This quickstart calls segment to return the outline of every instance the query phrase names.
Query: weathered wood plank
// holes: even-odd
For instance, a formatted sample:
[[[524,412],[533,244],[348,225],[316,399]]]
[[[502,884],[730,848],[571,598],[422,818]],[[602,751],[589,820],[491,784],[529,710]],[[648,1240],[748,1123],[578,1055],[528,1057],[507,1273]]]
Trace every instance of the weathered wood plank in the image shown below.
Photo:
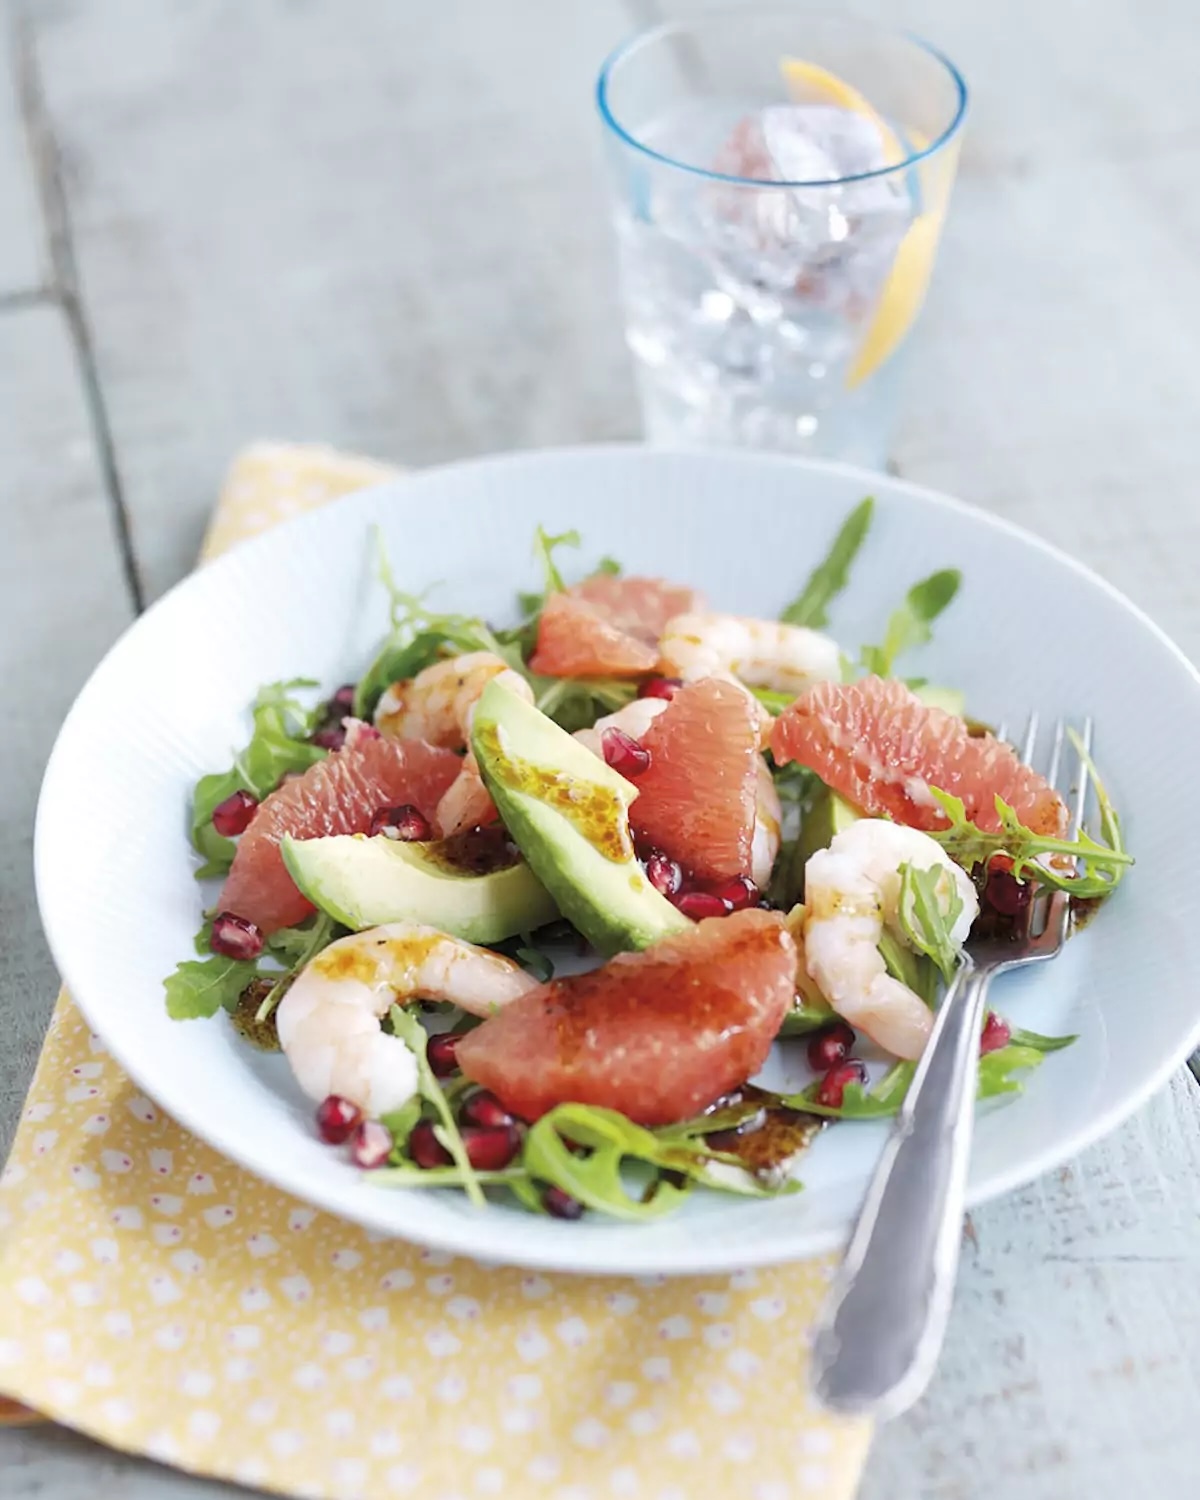
[[[531,0],[514,9],[452,0],[434,8],[386,4],[235,7],[209,0],[193,5],[67,5],[37,16],[37,53],[67,178],[77,260],[142,564],[153,594],[190,567],[215,484],[234,447],[261,435],[324,440],[392,459],[418,464],[487,449],[631,433],[636,425],[615,304],[591,82],[600,57],[629,24],[613,0],[581,7]]]
[[[58,308],[46,305],[0,312],[0,511],[4,518],[4,544],[0,549],[0,677],[9,709],[5,731],[4,774],[0,778],[0,1004],[5,1044],[0,1047],[0,1159],[4,1158],[57,986],[36,913],[31,870],[32,821],[42,770],[60,722],[86,675],[131,616],[108,506],[98,470],[89,420],[64,319]]]
[[[0,300],[27,297],[43,288],[46,276],[42,222],[18,99],[18,65],[15,30],[8,15],[0,10]]]
[[[1185,1073],[1122,1130],[1057,1173],[974,1214],[947,1344],[934,1383],[920,1406],[877,1436],[860,1500],[889,1500],[902,1494],[928,1500],[1107,1500],[1132,1494],[1191,1493],[1200,1446],[1195,1424],[1200,1398],[1200,1143],[1196,1083]]]

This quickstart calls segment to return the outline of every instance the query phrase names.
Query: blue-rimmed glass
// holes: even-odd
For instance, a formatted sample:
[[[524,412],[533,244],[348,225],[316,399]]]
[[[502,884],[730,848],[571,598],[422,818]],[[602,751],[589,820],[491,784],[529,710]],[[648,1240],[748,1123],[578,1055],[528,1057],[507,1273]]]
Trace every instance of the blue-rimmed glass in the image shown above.
[[[956,69],[937,51],[914,37],[851,18],[794,8],[747,8],[659,26],[624,43],[605,63],[596,88],[612,172],[627,335],[639,382],[646,435],[651,441],[741,443],[883,465],[893,433],[903,352],[928,286],[954,175],[966,103],[966,88]]]

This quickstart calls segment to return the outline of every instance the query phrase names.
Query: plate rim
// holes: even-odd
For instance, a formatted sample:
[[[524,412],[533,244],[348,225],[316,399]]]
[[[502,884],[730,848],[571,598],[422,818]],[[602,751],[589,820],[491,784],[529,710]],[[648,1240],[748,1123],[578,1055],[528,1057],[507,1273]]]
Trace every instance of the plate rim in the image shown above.
[[[1149,632],[1200,689],[1200,672],[1179,645],[1138,604],[1083,562],[1019,524],[946,492],[854,464],[721,446],[706,449],[627,442],[600,442],[507,450],[404,471],[278,523],[202,563],[170,587],[122,631],[89,673],[59,727],[41,780],[34,823],[33,860],[35,892],[44,933],[64,989],[127,1076],[152,1098],[158,1098],[154,1080],[125,1046],[114,1046],[91,1015],[84,991],[60,956],[70,952],[68,913],[55,914],[47,827],[74,721],[108,662],[131,639],[153,629],[158,612],[203,574],[245,562],[247,549],[271,551],[281,534],[314,524],[317,518],[374,503],[375,495],[394,492],[400,496],[427,477],[536,464],[545,458],[586,461],[611,454],[702,462],[713,454],[753,466],[794,468],[856,480],[868,495],[880,482],[924,505],[955,512],[1038,551],[1108,597]],[[675,1251],[668,1267],[649,1242],[644,1254],[625,1240],[617,1265],[604,1250],[604,1232],[552,1234],[532,1240],[516,1254],[492,1261],[481,1255],[473,1237],[482,1219],[476,1211],[421,1229],[418,1235],[401,1234],[390,1220],[371,1211],[376,1195],[364,1192],[361,1212],[352,1212],[335,1191],[306,1180],[283,1163],[265,1163],[239,1148],[237,1132],[225,1131],[190,1108],[165,1110],[182,1128],[251,1175],[339,1219],[394,1238],[491,1264],[583,1275],[701,1275],[800,1261],[841,1247],[849,1230],[827,1227],[709,1251],[702,1235]],[[968,1187],[966,1203],[970,1209],[1025,1186],[1104,1138],[1145,1106],[1200,1045],[1200,1012],[1188,1034],[1167,1051],[1138,1088],[1095,1111],[1084,1124],[1047,1144],[1045,1149]]]

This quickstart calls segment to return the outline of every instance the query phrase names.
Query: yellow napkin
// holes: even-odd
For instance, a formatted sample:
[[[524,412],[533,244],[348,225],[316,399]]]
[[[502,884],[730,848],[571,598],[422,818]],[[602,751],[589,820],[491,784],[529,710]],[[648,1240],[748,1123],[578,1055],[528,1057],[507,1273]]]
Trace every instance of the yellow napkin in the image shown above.
[[[806,1336],[830,1270],[828,1261],[702,1279],[585,1279],[490,1268],[370,1234],[290,1199],[191,1138],[123,1076],[66,994],[60,996],[0,1190],[0,1389],[40,1412],[111,1444],[201,1473],[293,1494],[341,1500],[463,1500],[492,1495],[534,1500],[702,1500],[721,1494],[752,1500],[840,1500],[853,1494],[869,1438],[868,1423],[833,1420],[813,1407],[805,1386]],[[393,471],[325,449],[256,445],[232,466],[204,555]]]

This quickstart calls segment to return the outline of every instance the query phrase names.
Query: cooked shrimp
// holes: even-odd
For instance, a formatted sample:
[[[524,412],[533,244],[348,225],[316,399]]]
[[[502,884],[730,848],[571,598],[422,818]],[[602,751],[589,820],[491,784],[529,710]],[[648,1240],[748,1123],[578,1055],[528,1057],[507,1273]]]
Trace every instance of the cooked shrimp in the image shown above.
[[[664,673],[690,681],[709,676],[732,677],[744,685],[797,694],[818,681],[839,680],[841,673],[839,648],[833,638],[807,628],[772,621],[713,613],[688,613],[669,620],[659,642],[660,668]]]
[[[443,748],[461,749],[469,743],[470,725],[474,707],[489,681],[499,677],[502,686],[532,702],[532,693],[525,679],[496,654],[480,650],[437,661],[410,679],[394,683],[381,696],[375,715],[376,726],[391,739],[421,739]]]
[[[961,948],[978,911],[978,899],[972,882],[932,838],[923,832],[881,819],[862,819],[835,836],[829,847],[812,855],[805,869],[804,947],[809,974],[838,1014],[896,1057],[912,1060],[920,1057],[932,1025],[931,1011],[917,994],[888,974],[877,946],[885,926],[903,940],[897,917],[901,867],[907,864],[922,870],[939,868],[938,898],[945,913],[954,890],[963,904],[949,936]]]
[[[602,734],[605,729],[615,728],[640,742],[655,718],[668,707],[668,700],[653,697],[635,699],[621,709],[597,719],[592,727],[577,730],[574,737],[582,743],[597,756],[603,757]]]
[[[453,1002],[467,1012],[485,1017],[537,985],[520,967],[494,953],[421,924],[397,921],[339,939],[309,962],[283,996],[276,1015],[280,1044],[303,1091],[315,1100],[337,1093],[374,1116],[395,1110],[417,1090],[416,1064],[404,1041],[381,1031],[380,1022],[392,1003],[404,1004],[417,997]]]
[[[376,710],[375,723],[388,738],[420,738],[444,748],[457,749],[469,746],[472,720],[477,702],[487,684],[493,680],[530,703],[534,697],[528,681],[494,653],[481,651],[461,655],[434,663],[410,680],[395,683],[385,691]],[[473,752],[468,748],[461,772],[442,797],[435,814],[436,829],[442,838],[496,819],[496,809],[482,781]]]
[[[760,890],[765,890],[770,880],[781,842],[782,807],[772,774],[765,760],[759,755],[756,800],[756,817],[752,840],[751,861],[751,877]]]
[[[765,761],[759,758],[756,815],[752,846],[752,878],[760,888],[767,885],[780,846],[782,810],[772,775]],[[603,757],[602,734],[606,728],[616,728],[640,742],[656,717],[668,707],[668,701],[660,698],[636,699],[616,712],[599,718],[593,726],[575,732],[575,737],[597,756]]]

